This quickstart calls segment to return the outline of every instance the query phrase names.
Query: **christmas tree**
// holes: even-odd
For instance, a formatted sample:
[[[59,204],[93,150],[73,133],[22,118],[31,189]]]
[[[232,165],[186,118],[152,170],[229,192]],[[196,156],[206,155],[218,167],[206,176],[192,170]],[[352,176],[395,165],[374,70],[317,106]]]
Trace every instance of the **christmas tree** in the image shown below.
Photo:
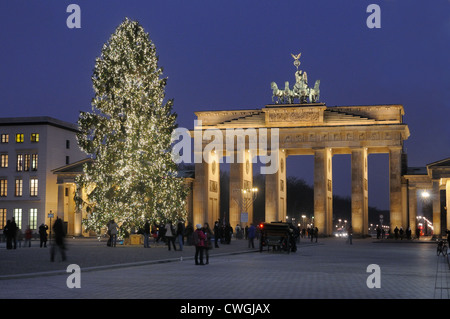
[[[84,175],[80,175],[77,181],[78,186],[87,190],[87,198],[83,202],[88,208],[89,218],[83,222],[87,228],[98,231],[114,218],[117,223],[135,227],[141,227],[146,220],[163,222],[185,219],[185,200],[188,191],[182,179],[177,176],[177,168],[171,156],[171,135],[176,126],[176,113],[172,112],[173,100],[165,101],[165,88],[167,79],[162,77],[162,68],[158,66],[158,60],[155,47],[148,35],[140,24],[127,18],[119,26],[102,49],[101,56],[97,58],[92,78],[95,95],[92,102],[92,112],[81,112],[78,121],[80,131],[77,136],[79,145],[93,160],[92,164],[84,166]],[[81,205],[81,195],[77,200]]]

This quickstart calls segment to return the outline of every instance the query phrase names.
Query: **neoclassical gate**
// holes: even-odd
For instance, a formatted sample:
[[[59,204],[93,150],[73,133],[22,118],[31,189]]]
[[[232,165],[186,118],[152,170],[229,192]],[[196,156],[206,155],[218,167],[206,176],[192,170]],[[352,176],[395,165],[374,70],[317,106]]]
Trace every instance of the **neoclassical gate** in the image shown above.
[[[390,199],[390,219],[392,228],[408,225],[403,214],[402,185],[402,151],[403,141],[409,137],[409,127],[403,122],[404,108],[400,105],[340,106],[328,107],[322,103],[308,103],[306,104],[272,104],[256,110],[205,111],[195,113],[201,126],[197,126],[195,130],[202,139],[201,148],[197,147],[197,152],[203,152],[203,161],[195,164],[195,180],[193,188],[193,213],[194,223],[207,221],[211,224],[219,218],[220,186],[219,163],[234,160],[230,165],[230,224],[234,226],[241,222],[239,209],[233,196],[240,196],[231,190],[237,188],[248,189],[253,187],[253,163],[269,154],[273,157],[268,165],[276,166],[272,173],[266,175],[265,195],[266,222],[285,220],[286,214],[286,157],[297,155],[314,155],[314,208],[315,224],[323,234],[332,234],[332,157],[336,154],[351,154],[351,181],[352,225],[355,233],[368,233],[368,170],[367,159],[370,154],[381,153],[389,153],[389,177]],[[252,211],[248,211],[248,221],[252,221]],[[278,136],[278,144],[271,141]]]

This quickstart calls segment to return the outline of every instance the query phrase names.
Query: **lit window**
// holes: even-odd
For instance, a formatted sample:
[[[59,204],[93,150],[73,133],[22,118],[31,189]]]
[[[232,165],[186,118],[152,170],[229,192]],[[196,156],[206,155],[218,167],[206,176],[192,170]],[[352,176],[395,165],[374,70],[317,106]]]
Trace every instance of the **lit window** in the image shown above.
[[[15,195],[16,197],[20,197],[22,196],[23,188],[23,180],[21,179],[16,179],[15,182]]]
[[[37,196],[38,196],[38,179],[36,178],[31,178],[30,181],[30,196],[34,197]]]
[[[0,159],[0,167],[5,168],[9,167],[8,166],[8,154],[1,154]]]
[[[4,208],[0,208],[0,228],[3,228],[6,223],[6,217],[7,209]]]
[[[24,171],[29,171],[30,167],[30,156],[29,154],[25,154],[24,157]]]
[[[32,133],[30,138],[31,142],[37,143],[38,141],[39,143],[39,133]]]
[[[6,197],[7,195],[7,179],[0,179],[0,197]]]
[[[21,229],[22,227],[22,209],[20,208],[15,208],[14,211],[14,217],[17,227]]]
[[[31,170],[36,171],[38,168],[38,154],[32,154],[31,161]]]
[[[1,143],[9,143],[9,134],[1,134]]]
[[[29,211],[29,226],[31,230],[33,230],[37,229],[37,208],[31,208]]]
[[[17,134],[16,135],[16,143],[23,143],[24,141],[24,135],[23,133],[19,133]]]
[[[23,154],[17,154],[17,160],[16,171],[21,172],[19,171],[23,171],[23,158],[24,158]]]

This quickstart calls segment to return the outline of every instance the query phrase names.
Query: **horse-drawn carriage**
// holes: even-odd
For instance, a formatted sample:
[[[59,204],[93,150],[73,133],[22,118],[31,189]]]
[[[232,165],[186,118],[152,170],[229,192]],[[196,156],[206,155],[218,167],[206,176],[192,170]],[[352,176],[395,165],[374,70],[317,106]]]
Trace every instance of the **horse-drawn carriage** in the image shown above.
[[[262,223],[259,225],[260,231],[260,252],[262,252],[265,246],[269,252],[271,246],[273,251],[284,251],[288,253],[297,251],[296,242],[296,234],[295,230],[293,226],[287,223],[279,222],[273,222],[271,223]]]

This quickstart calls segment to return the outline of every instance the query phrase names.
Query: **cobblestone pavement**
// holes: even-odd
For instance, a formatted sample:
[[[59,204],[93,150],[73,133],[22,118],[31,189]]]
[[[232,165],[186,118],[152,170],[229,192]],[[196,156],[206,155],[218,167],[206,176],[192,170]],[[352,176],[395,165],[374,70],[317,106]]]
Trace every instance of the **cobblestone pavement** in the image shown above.
[[[67,261],[50,262],[48,248],[31,247],[7,250],[0,246],[0,297],[8,299],[22,298],[63,299],[106,299],[110,298],[131,299],[149,298],[154,299],[353,299],[449,299],[450,273],[445,257],[436,256],[435,244],[419,242],[376,242],[371,239],[354,240],[352,245],[347,245],[343,239],[325,238],[315,244],[303,239],[297,252],[289,254],[248,249],[246,240],[235,240],[229,245],[223,245],[211,251],[210,264],[205,266],[195,266],[193,260],[194,248],[189,246],[182,251],[168,251],[166,246],[154,245],[149,249],[130,246],[106,247],[105,243],[94,240],[76,239],[68,241]],[[80,282],[82,288],[67,288],[67,280],[72,273],[66,272],[68,264],[78,264],[81,269]],[[379,288],[369,288],[367,282],[372,280],[374,273],[367,267],[373,264],[379,265]]]

